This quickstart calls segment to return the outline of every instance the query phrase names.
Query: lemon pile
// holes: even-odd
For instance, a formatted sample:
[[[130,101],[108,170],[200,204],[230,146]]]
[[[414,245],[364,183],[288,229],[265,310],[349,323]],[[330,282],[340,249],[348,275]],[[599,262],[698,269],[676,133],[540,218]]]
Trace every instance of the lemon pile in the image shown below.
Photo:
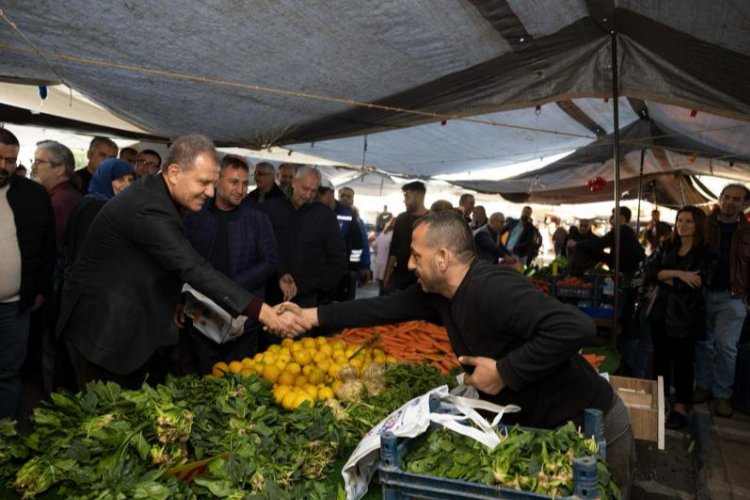
[[[265,353],[257,353],[254,357],[228,363],[218,362],[212,367],[212,376],[221,377],[228,373],[238,374],[244,376],[259,375],[273,384],[273,392],[276,403],[288,410],[297,408],[304,403],[314,405],[316,401],[333,398],[337,390],[343,383],[342,379],[353,374],[361,376],[372,363],[379,363],[384,365],[397,363],[397,359],[376,348],[366,348],[353,357],[358,348],[343,341],[320,337],[314,338],[308,337],[300,340],[284,339],[280,345],[271,345]]]

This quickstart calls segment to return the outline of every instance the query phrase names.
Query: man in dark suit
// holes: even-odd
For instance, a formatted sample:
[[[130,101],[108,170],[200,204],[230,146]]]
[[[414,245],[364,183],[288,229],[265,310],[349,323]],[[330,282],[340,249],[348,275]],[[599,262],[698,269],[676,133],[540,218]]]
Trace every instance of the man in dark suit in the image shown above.
[[[205,294],[234,317],[243,316],[260,321],[274,333],[301,333],[307,326],[289,315],[280,317],[260,299],[217,271],[198,254],[185,237],[185,227],[180,214],[181,210],[199,211],[214,192],[220,169],[215,148],[209,139],[198,134],[178,138],[170,149],[161,175],[144,177],[106,204],[93,222],[65,288],[57,330],[65,339],[80,387],[95,379],[115,381],[126,387],[138,387],[155,367],[150,365],[159,347],[178,343],[176,332],[170,330],[173,311],[184,281]]]

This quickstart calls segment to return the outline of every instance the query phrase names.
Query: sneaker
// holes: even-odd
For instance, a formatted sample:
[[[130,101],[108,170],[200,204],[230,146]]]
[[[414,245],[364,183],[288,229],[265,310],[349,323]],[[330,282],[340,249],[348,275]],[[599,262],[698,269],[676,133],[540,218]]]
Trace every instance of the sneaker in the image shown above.
[[[714,398],[710,389],[706,389],[697,385],[693,394],[693,404],[699,404]]]
[[[730,399],[716,399],[714,405],[714,414],[718,416],[727,418],[732,417],[733,413]]]
[[[683,428],[687,426],[688,421],[686,415],[680,412],[676,411],[671,411],[665,424],[666,429],[678,430]]]

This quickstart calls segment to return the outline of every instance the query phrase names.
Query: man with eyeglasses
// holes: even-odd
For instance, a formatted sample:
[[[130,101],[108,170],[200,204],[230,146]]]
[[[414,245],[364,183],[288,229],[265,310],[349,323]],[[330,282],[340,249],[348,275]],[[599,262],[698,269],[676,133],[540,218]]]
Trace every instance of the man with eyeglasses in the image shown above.
[[[51,208],[46,191],[40,184],[14,174],[20,147],[17,137],[7,129],[0,128],[0,418],[16,418],[20,393],[20,369],[26,357],[29,331],[30,311],[38,309],[51,294],[54,259],[54,222]]]
[[[76,179],[76,183],[79,188],[80,192],[84,195],[88,193],[88,187],[92,177],[101,162],[109,158],[116,158],[118,153],[118,146],[109,138],[100,136],[96,136],[91,140],[87,156],[87,163],[86,167],[75,171]]]
[[[147,175],[155,175],[159,172],[161,164],[161,157],[155,150],[147,149],[138,154],[134,163],[136,180]]]
[[[257,202],[262,203],[271,198],[276,197],[284,197],[285,195],[281,189],[275,182],[275,173],[273,165],[267,162],[260,162],[255,165],[253,175],[255,184],[258,187],[249,193],[248,198]]]
[[[35,178],[47,191],[52,207],[55,220],[55,237],[56,247],[59,251],[61,240],[73,211],[82,198],[80,193],[71,180],[74,174],[75,159],[71,150],[62,144],[54,141],[43,141],[38,144],[34,160],[32,164],[32,172]]]

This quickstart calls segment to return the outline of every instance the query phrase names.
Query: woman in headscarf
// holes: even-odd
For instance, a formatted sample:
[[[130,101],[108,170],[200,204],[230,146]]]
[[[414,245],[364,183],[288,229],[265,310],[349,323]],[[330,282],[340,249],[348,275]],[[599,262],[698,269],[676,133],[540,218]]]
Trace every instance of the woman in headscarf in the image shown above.
[[[70,273],[90,226],[96,216],[105,203],[131,184],[135,178],[133,166],[126,161],[114,158],[110,158],[102,162],[94,173],[89,185],[88,194],[80,201],[72,215],[62,241],[62,262],[61,269],[63,280]]]

